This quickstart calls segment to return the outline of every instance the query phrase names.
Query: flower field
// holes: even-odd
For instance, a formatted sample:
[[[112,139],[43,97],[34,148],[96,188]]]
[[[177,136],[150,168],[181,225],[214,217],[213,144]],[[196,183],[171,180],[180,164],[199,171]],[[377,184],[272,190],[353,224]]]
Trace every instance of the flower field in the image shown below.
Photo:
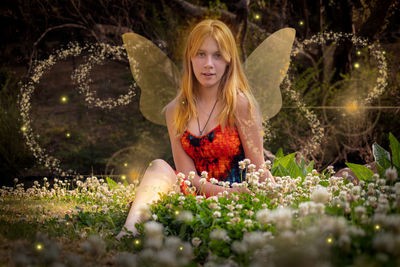
[[[265,163],[276,178],[276,182],[259,182],[260,171],[247,161],[241,162],[241,167],[247,171],[242,183],[232,186],[249,188],[254,193],[212,197],[207,199],[202,196],[185,196],[180,193],[170,192],[143,212],[143,222],[137,225],[140,235],[136,237],[125,236],[119,241],[115,237],[121,229],[127,215],[129,203],[135,196],[135,185],[93,177],[36,181],[33,186],[27,189],[15,179],[15,187],[3,187],[0,191],[0,264],[19,266],[95,266],[102,265],[127,266],[255,266],[400,266],[400,183],[398,175],[400,167],[400,143],[390,134],[391,154],[375,143],[373,149],[378,173],[374,173],[367,165],[347,164],[357,178],[352,183],[346,173],[342,177],[336,176],[332,166],[320,172],[313,169],[313,162],[306,164],[304,159],[297,160],[294,153],[285,156],[279,150],[273,163]]]

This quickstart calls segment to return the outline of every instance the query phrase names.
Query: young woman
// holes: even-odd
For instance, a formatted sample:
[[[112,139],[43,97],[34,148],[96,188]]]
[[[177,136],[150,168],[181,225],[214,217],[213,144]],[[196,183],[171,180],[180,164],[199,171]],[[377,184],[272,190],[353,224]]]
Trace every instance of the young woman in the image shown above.
[[[184,187],[178,188],[176,181],[176,172],[187,174],[192,171],[196,171],[193,182],[198,194],[212,196],[224,191],[229,193],[245,191],[248,189],[227,188],[208,182],[200,184],[200,176],[203,171],[208,171],[208,178],[214,178],[220,181],[241,182],[241,171],[238,165],[239,161],[248,158],[258,168],[264,167],[262,125],[256,102],[249,87],[240,62],[234,38],[230,30],[223,22],[216,20],[203,20],[194,27],[189,36],[184,56],[184,69],[180,91],[177,96],[166,108],[166,118],[176,171],[167,163],[160,159],[154,160],[146,171],[140,184],[136,191],[136,195],[124,226],[134,234],[138,234],[134,225],[142,219],[143,208],[155,200],[159,199],[159,194],[166,193],[171,190],[177,191],[181,190],[186,193]],[[268,170],[263,171],[261,182],[268,178],[274,179]],[[125,234],[123,230],[118,236],[119,238]]]

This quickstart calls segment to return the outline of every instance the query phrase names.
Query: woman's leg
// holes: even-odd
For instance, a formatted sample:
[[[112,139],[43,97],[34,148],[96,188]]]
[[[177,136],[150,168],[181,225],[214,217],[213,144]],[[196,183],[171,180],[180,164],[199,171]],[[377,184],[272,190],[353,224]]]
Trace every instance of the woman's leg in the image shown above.
[[[135,197],[130,209],[129,213],[124,226],[135,235],[138,233],[134,225],[143,219],[143,213],[148,205],[160,198],[160,194],[168,193],[171,190],[180,190],[179,186],[176,186],[176,175],[174,171],[168,163],[160,159],[155,159],[147,169],[139,185],[136,189]],[[122,231],[118,234],[117,238],[120,238],[128,233]]]

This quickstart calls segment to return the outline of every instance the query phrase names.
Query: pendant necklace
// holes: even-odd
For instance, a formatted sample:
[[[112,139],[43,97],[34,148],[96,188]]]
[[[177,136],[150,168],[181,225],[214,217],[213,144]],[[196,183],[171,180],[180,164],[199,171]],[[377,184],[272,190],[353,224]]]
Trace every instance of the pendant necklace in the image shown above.
[[[202,130],[200,129],[200,125],[198,115],[197,117],[198,129],[200,133],[200,136],[202,136],[205,129],[208,123],[215,108],[218,100],[218,98],[217,98],[213,107],[207,120]]]

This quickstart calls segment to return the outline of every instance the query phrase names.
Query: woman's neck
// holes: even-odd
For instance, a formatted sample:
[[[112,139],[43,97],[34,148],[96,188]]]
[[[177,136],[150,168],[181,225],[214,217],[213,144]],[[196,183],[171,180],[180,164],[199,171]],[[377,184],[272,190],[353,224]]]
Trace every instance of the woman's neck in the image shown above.
[[[198,94],[197,99],[198,97],[198,102],[206,104],[207,103],[213,103],[217,100],[218,96],[218,88],[217,86],[213,88],[207,88],[201,87],[199,86],[198,90]]]

